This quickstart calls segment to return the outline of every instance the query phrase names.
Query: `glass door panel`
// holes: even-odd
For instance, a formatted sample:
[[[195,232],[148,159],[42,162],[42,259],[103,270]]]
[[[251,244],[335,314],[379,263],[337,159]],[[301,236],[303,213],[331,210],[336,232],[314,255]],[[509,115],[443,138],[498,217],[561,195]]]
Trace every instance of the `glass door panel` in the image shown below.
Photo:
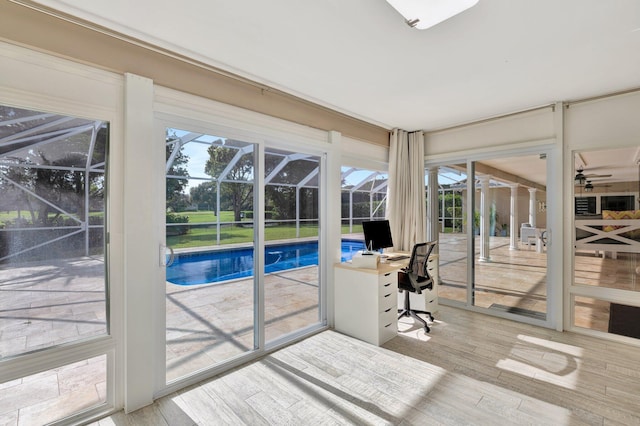
[[[255,248],[253,211],[255,150],[253,144],[211,135],[168,128],[166,132],[166,223],[165,240],[172,253],[166,272],[166,380],[170,382],[255,349],[255,295],[254,258]]]
[[[0,359],[107,334],[105,259],[104,241],[106,148],[108,139],[108,123],[0,106],[0,313]]]
[[[320,157],[296,152],[268,148],[265,152],[265,280],[265,341],[269,342],[287,334],[321,322],[320,307],[319,242],[319,203]]]
[[[545,320],[547,308],[546,199],[546,160],[537,154],[486,160],[475,162],[474,219],[479,230],[474,237],[474,275],[471,289],[473,306]],[[527,170],[527,177],[519,175],[519,170]]]
[[[106,356],[100,355],[100,362],[77,363],[64,366],[63,355],[91,342],[96,338],[109,335],[105,249],[105,228],[107,181],[106,177],[109,122],[93,120],[0,105],[0,369],[6,368],[2,361],[15,361],[36,374],[0,384],[1,401],[7,409],[0,416],[10,423],[14,419],[31,424],[44,424],[106,402],[106,392],[113,392],[107,379]],[[41,362],[51,363],[48,357],[54,347],[60,363],[56,368],[43,370]],[[84,397],[78,404],[66,404],[62,410],[50,408],[69,400],[78,400],[73,390],[81,390]]]
[[[439,212],[438,217],[439,237],[439,273],[440,281],[438,287],[438,298],[450,300],[466,304],[467,299],[467,257],[467,251],[468,239],[466,207],[468,202],[467,185],[467,167],[466,163],[442,166],[438,168],[438,194]]]
[[[573,315],[572,326],[636,338],[640,338],[640,330],[633,326],[640,311],[640,215],[639,202],[640,180],[640,166],[637,162],[638,146],[625,148],[584,151],[574,154],[575,177],[574,182],[574,231],[573,283],[571,290],[570,309]]]

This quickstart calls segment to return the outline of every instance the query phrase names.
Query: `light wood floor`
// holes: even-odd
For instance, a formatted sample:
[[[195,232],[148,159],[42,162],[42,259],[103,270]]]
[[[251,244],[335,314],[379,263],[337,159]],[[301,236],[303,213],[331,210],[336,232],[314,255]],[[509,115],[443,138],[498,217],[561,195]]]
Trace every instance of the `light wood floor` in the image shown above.
[[[220,376],[163,398],[152,405],[131,414],[118,413],[93,424],[98,426],[119,425],[343,425],[636,425],[640,424],[640,359],[638,348],[569,333],[563,333],[448,307],[441,306],[431,333],[427,335],[407,318],[400,326],[402,333],[382,347],[376,347],[332,331],[326,331]]]

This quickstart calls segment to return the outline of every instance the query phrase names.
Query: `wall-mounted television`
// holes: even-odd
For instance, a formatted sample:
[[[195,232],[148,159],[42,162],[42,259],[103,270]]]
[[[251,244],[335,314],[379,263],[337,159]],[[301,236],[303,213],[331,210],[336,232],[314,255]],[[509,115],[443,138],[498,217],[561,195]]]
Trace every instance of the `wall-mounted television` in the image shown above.
[[[367,250],[377,251],[386,248],[393,247],[393,242],[389,222],[388,220],[376,220],[374,221],[366,221],[362,222],[363,231]]]

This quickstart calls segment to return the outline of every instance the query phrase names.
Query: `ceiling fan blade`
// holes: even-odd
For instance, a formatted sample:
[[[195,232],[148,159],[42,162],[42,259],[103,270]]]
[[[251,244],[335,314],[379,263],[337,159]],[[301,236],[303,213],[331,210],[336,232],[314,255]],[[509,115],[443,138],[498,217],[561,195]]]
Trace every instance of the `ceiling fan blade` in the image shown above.
[[[585,177],[588,178],[603,178],[612,177],[612,174],[586,174]]]

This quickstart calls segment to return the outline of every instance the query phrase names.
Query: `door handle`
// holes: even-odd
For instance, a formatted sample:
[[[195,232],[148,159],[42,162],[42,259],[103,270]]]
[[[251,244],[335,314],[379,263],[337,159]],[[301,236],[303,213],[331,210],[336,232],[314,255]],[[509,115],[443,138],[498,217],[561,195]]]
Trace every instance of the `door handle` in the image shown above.
[[[161,267],[167,267],[172,265],[175,259],[175,254],[173,248],[169,246],[162,244],[161,244],[159,248],[159,262]],[[166,252],[168,248],[169,252],[169,259],[167,260]]]

